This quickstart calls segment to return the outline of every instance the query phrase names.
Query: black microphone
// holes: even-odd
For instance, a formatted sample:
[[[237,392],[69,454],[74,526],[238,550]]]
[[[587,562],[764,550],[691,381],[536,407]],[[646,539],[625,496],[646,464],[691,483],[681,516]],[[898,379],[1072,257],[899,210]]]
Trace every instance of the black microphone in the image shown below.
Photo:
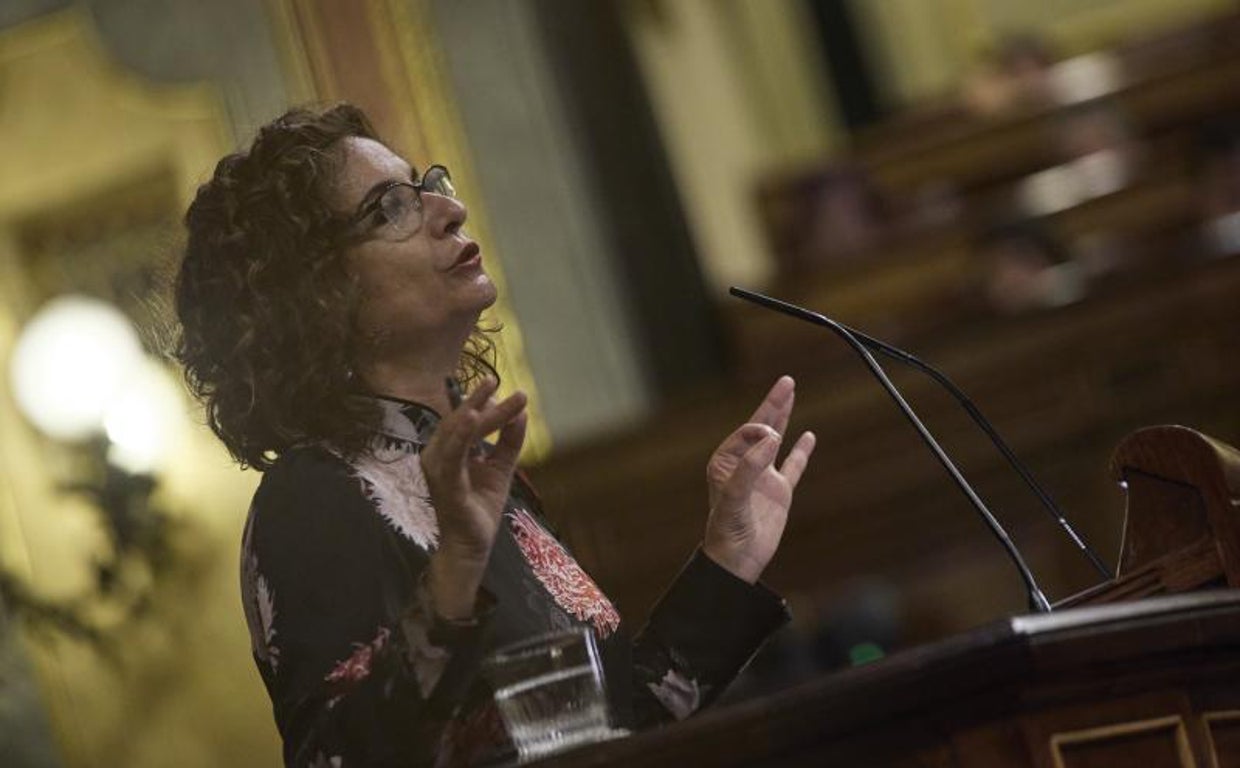
[[[1006,532],[915,413],[868,350],[860,335],[826,316],[774,298],[732,286],[729,290],[731,295],[831,330],[845,340],[862,359],[918,433],[920,437],[965,495],[1012,560],[1026,586],[1030,607],[1037,612],[1049,613],[1052,609],[1020,553]],[[896,349],[884,344],[877,349],[884,354],[899,353],[893,356],[906,362],[913,357]],[[1074,541],[1080,539],[1073,534]]]
[[[913,367],[931,378],[951,394],[975,423],[987,436],[995,447],[1040,501],[1045,510],[1101,575],[1103,579],[1110,579],[1112,575],[1098,554],[1079,535],[1066,518],[1063,512],[1001,437],[999,433],[965,393],[943,372],[910,353],[843,324],[838,324],[868,348]],[[820,324],[814,313],[799,307],[772,298],[735,288],[733,294],[801,319]]]

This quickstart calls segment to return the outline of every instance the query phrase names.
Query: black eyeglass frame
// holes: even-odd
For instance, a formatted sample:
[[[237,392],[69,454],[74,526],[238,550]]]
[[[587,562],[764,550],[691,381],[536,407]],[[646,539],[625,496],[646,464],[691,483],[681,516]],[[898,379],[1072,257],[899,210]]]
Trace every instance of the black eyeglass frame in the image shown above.
[[[415,192],[415,211],[421,213],[424,208],[422,193],[426,192],[456,199],[455,189],[452,184],[450,171],[445,166],[436,164],[428,167],[417,181],[393,181],[379,188],[369,202],[363,204],[343,225],[344,231],[357,235],[359,225],[381,208],[384,197],[394,188],[407,187]],[[433,183],[437,186],[443,182],[447,181],[447,188],[445,192],[427,186],[426,179],[435,177]],[[410,237],[422,227],[421,221],[410,233]]]

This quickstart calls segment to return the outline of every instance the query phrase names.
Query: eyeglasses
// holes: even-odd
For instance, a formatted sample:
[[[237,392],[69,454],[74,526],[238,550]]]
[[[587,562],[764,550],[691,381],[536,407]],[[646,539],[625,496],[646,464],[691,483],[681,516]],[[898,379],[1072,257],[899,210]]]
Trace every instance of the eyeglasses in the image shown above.
[[[346,229],[355,234],[362,234],[374,231],[381,231],[384,237],[394,240],[402,240],[412,236],[420,229],[424,221],[422,193],[426,192],[455,199],[456,192],[447,169],[439,164],[427,169],[420,179],[413,182],[395,181],[381,188],[375,198],[362,206],[346,224]]]

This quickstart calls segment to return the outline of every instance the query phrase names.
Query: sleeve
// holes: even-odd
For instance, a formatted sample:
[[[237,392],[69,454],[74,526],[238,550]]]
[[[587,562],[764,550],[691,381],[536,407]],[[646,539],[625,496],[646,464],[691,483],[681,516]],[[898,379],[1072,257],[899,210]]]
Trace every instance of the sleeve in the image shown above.
[[[384,528],[389,523],[374,511],[360,482],[340,459],[319,450],[282,462],[268,472],[255,498],[243,552],[243,596],[256,603],[251,624],[256,658],[272,699],[287,767],[432,765],[445,730],[472,683],[481,656],[487,625],[486,595],[477,622],[449,627],[436,620],[421,582],[430,553],[401,541]]]
[[[635,640],[633,652],[633,702],[635,719],[639,728],[674,718],[683,719],[712,702],[745,666],[769,636],[791,619],[786,602],[761,584],[750,585],[719,566],[699,549],[656,605],[648,623]]]

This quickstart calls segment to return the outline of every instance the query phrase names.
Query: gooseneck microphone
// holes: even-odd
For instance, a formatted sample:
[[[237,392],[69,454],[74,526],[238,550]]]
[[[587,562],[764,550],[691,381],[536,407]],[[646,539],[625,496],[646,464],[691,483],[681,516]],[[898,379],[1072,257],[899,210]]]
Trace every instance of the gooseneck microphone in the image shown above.
[[[1016,471],[1033,494],[1037,496],[1044,509],[1055,523],[1061,528],[1076,547],[1091,563],[1104,579],[1111,579],[1112,575],[1096,551],[1089,546],[1071,525],[1060,508],[1036,480],[1028,468],[1023,464],[989,421],[962,390],[943,372],[908,352],[867,335],[842,323],[841,326],[851,333],[868,348],[917,369],[932,379],[952,395],[973,421],[987,436],[1012,469]]]
[[[912,367],[927,375],[952,395],[974,422],[987,436],[995,447],[1013,469],[1017,472],[1031,492],[1037,496],[1046,512],[1060,527],[1081,553],[1085,556],[1104,579],[1110,579],[1112,575],[1097,552],[1086,543],[1067,520],[1063,512],[1006,443],[998,432],[967,395],[943,372],[912,354],[848,326],[837,323],[868,348]],[[819,324],[816,313],[766,296],[734,287],[733,294],[800,319]]]
[[[823,315],[777,299],[733,286],[729,290],[731,295],[816,325],[827,328],[843,338],[864,362],[917,432],[926,445],[970,502],[989,529],[1008,554],[1026,587],[1031,609],[1044,613],[1052,612],[1051,605],[1037,584],[1035,578],[1010,537],[902,396],[867,348],[867,343],[877,341],[861,335]],[[912,356],[886,344],[874,347],[880,352],[911,363]],[[947,377],[934,377],[941,382]],[[1079,537],[1073,535],[1073,539],[1079,542]],[[976,409],[966,409],[972,414]]]

